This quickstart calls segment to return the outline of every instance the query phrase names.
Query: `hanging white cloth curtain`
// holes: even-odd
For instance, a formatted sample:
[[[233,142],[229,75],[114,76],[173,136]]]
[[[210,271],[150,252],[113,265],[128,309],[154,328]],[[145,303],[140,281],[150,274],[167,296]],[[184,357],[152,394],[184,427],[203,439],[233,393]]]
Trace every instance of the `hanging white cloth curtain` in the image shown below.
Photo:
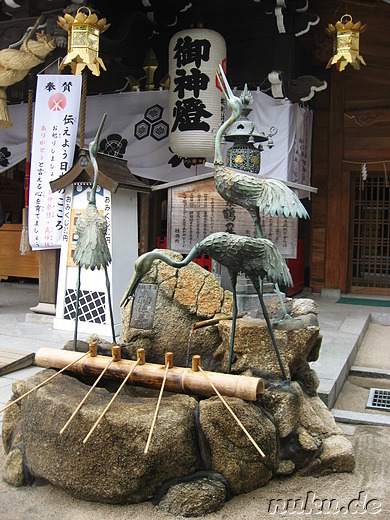
[[[142,178],[162,182],[181,180],[206,173],[210,173],[210,169],[201,165],[186,167],[183,160],[169,148],[169,134],[168,90],[133,92],[91,96],[87,97],[85,140],[86,145],[93,140],[103,114],[107,113],[100,146],[102,152],[125,159],[132,173]],[[298,182],[310,185],[311,164],[310,159],[311,148],[312,114],[311,110],[292,103],[288,99],[276,100],[262,92],[251,91],[254,99],[250,117],[255,123],[258,130],[268,135],[271,127],[277,127],[277,132],[272,138],[275,146],[268,148],[265,141],[261,159],[261,168],[260,175]],[[0,130],[0,173],[8,169],[24,159],[26,151],[27,104],[8,106],[14,127]],[[213,155],[206,158],[208,162],[213,162]],[[302,196],[308,196],[306,191]]]

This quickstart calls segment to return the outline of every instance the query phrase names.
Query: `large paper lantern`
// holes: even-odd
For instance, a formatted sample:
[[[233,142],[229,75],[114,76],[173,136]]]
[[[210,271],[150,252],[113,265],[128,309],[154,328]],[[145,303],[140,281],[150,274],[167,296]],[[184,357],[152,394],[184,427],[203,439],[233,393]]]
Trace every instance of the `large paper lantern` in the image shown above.
[[[226,65],[226,43],[222,36],[215,31],[203,28],[194,28],[177,32],[171,39],[169,45],[169,107],[170,145],[174,153],[183,158],[206,158],[214,155],[215,136],[216,132],[224,120],[225,108],[225,103],[221,89],[216,78],[216,71],[220,64]]]

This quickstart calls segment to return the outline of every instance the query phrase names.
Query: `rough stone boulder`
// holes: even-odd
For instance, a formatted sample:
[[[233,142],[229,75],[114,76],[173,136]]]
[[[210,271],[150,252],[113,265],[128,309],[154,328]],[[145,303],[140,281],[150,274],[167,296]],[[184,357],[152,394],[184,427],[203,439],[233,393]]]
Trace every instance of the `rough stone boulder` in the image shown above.
[[[142,283],[159,285],[153,323],[153,328],[149,330],[131,328],[130,324],[133,300],[129,301],[128,305],[121,309],[121,330],[119,342],[128,346],[123,348],[124,357],[135,357],[137,348],[145,348],[146,360],[156,363],[163,363],[165,352],[170,351],[174,352],[176,365],[185,366],[187,358],[191,361],[191,356],[195,354],[201,355],[205,367],[209,366],[213,354],[220,341],[216,326],[202,328],[193,332],[189,343],[191,327],[194,323],[223,315],[232,315],[232,295],[230,291],[223,290],[213,274],[192,262],[186,267],[179,269],[174,268],[157,259],[148,274],[143,278]],[[163,253],[178,261],[183,258],[181,254],[162,249]]]
[[[220,400],[216,398],[211,398],[199,402],[199,421],[201,429],[207,441],[209,449],[209,463],[212,470],[223,474],[229,483],[232,494],[245,493],[262,486],[271,479],[275,465],[277,444],[277,440],[275,428],[271,420],[254,404],[235,398],[226,398],[226,401],[251,436],[267,457],[262,457]]]
[[[176,516],[193,517],[202,516],[220,510],[229,496],[229,486],[223,475],[210,471],[201,471],[182,479],[182,482],[172,481],[165,483],[158,492],[158,496],[151,501],[162,510]]]
[[[143,454],[156,406],[156,399],[140,398],[136,399],[120,394],[85,445],[83,440],[108,403],[110,395],[104,388],[96,388],[73,421],[61,436],[60,431],[86,393],[89,388],[72,377],[60,375],[51,383],[45,385],[21,401],[21,428],[23,432],[23,449],[18,445],[13,445],[8,453],[4,477],[8,482],[20,484],[20,468],[24,466],[34,478],[41,478],[79,498],[87,500],[111,503],[141,502],[150,499],[158,488],[167,480],[190,474],[199,469],[199,459],[196,444],[194,413],[198,401],[186,395],[176,395],[163,398],[148,454]],[[16,398],[52,374],[51,369],[25,381],[14,384],[14,394]],[[15,427],[16,415],[13,411],[11,421]],[[6,445],[10,446],[9,432],[5,437]],[[20,460],[22,452],[24,459],[21,467]]]
[[[313,360],[314,352],[318,355],[321,342],[321,337],[317,318],[318,308],[313,300],[300,299],[289,302],[292,317],[277,322],[274,329],[274,333],[280,354],[288,380],[294,377],[297,371],[304,366],[308,359]],[[232,368],[232,372],[241,373],[248,369],[255,369],[264,374],[272,375],[281,378],[282,376],[279,364],[267,325],[260,309],[258,309],[237,320]],[[218,326],[222,341],[215,353],[214,360],[215,364],[220,363],[222,371],[227,371],[232,321],[219,321]],[[266,303],[271,320],[280,315],[280,305],[268,300]]]
[[[3,475],[10,485],[23,486],[37,478],[59,487],[76,497],[87,500],[114,503],[132,503],[150,499],[163,510],[176,515],[201,516],[218,510],[229,496],[247,492],[264,485],[275,475],[287,475],[298,472],[308,476],[353,470],[355,462],[351,444],[336,424],[331,413],[315,393],[306,391],[306,385],[313,387],[310,368],[306,367],[298,373],[296,381],[282,381],[274,377],[265,381],[265,390],[254,403],[231,397],[223,398],[266,457],[262,458],[256,448],[219,398],[197,399],[191,396],[164,393],[148,453],[143,454],[155,411],[158,391],[131,385],[125,386],[86,444],[83,440],[110,400],[119,383],[108,380],[105,384],[111,391],[96,387],[74,420],[61,436],[60,431],[89,388],[75,377],[60,375],[6,410],[3,421],[2,440],[7,455]],[[55,372],[47,370],[25,381],[15,382],[13,386],[14,400]]]
[[[351,442],[344,436],[340,427],[336,424],[332,414],[323,402],[317,395],[307,394],[299,380],[289,383],[282,382],[270,384],[258,401],[274,419],[279,439],[279,448],[276,475],[290,474],[297,471],[305,475],[316,475],[334,472],[352,472],[356,463]]]

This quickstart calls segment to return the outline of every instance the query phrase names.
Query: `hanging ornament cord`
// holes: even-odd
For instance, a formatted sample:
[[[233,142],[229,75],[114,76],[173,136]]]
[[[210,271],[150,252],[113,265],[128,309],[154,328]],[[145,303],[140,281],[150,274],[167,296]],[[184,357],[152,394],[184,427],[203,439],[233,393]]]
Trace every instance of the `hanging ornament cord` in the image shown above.
[[[85,128],[86,114],[86,110],[87,88],[87,75],[86,70],[83,70],[82,75],[82,81],[81,104],[80,127],[80,149],[84,149]]]
[[[384,171],[385,177],[385,186],[388,187],[389,187],[388,175],[387,171],[386,162],[383,162]]]
[[[362,179],[364,174],[365,178],[363,180],[366,180],[367,176],[367,165],[375,165],[382,164],[384,169],[384,173],[385,185],[387,187],[389,187],[389,183],[388,174],[387,170],[386,163],[390,163],[390,160],[380,161],[363,162],[355,161],[350,161],[344,160],[343,163],[353,164],[361,166],[362,176],[361,174],[360,181],[360,186],[362,183]]]
[[[28,94],[28,108],[27,129],[26,152],[25,177],[25,205],[22,211],[22,230],[19,249],[21,256],[32,252],[28,236],[28,216],[29,194],[30,175],[31,159],[32,124],[33,100],[33,89],[29,87]]]

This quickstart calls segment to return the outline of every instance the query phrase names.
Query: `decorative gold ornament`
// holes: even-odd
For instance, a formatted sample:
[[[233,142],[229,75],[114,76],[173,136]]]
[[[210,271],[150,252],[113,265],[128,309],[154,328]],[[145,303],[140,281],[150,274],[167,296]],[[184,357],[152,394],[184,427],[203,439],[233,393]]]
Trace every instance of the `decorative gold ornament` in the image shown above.
[[[68,53],[62,61],[58,69],[62,70],[65,66],[70,65],[73,75],[80,75],[86,65],[95,76],[100,76],[100,69],[99,65],[106,71],[104,63],[98,54],[99,50],[99,35],[110,27],[105,17],[99,20],[95,13],[91,14],[90,8],[84,7],[80,7],[77,12],[75,17],[67,13],[63,17],[59,15],[57,22],[59,26],[68,32]],[[86,14],[83,10],[88,12]]]
[[[367,26],[366,25],[362,25],[360,21],[353,23],[351,15],[345,14],[335,25],[329,24],[326,30],[332,37],[334,40],[334,55],[329,61],[326,68],[330,68],[335,63],[338,71],[343,71],[349,62],[355,70],[360,70],[361,63],[366,66],[365,60],[359,53],[359,41],[360,33],[364,32]]]

